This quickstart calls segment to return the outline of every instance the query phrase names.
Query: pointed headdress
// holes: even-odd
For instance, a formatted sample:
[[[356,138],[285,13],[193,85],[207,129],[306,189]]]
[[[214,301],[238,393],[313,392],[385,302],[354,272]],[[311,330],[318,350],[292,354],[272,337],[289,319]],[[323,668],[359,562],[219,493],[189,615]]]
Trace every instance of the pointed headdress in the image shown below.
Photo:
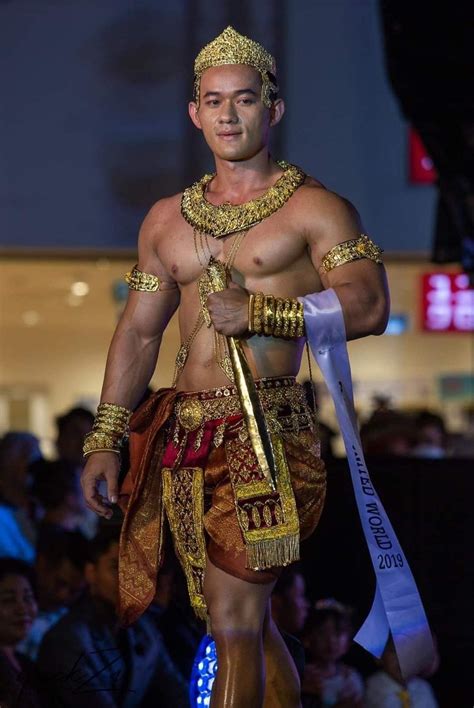
[[[261,95],[262,101],[266,107],[271,108],[271,96],[279,91],[276,82],[276,62],[272,55],[260,44],[239,33],[229,25],[220,35],[202,48],[196,58],[194,66],[194,94],[195,100],[199,105],[199,93],[201,76],[206,69],[213,67],[225,65],[236,65],[241,64],[251,66],[260,73],[262,80],[262,91]]]

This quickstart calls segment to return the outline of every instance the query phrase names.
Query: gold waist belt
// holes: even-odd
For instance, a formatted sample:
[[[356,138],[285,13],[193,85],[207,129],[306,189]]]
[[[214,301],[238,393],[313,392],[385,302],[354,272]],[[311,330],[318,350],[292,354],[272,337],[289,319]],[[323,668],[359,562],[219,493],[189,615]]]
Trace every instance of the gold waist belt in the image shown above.
[[[174,411],[175,416],[180,425],[187,431],[193,431],[207,422],[243,413],[236,387],[231,385],[202,391],[179,393],[176,400]],[[262,405],[270,420],[276,417],[280,420],[288,417],[292,418],[297,417],[298,427],[303,427],[303,418],[307,420],[307,425],[312,426],[312,417],[307,402],[303,387],[295,381],[295,377],[273,378],[258,379],[255,383]]]

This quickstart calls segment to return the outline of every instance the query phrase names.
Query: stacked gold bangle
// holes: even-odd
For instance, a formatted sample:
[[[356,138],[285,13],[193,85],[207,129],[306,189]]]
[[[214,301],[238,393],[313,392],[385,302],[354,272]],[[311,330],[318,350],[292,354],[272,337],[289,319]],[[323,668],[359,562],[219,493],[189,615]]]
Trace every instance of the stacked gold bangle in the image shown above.
[[[303,305],[295,298],[280,298],[258,292],[249,296],[249,332],[261,335],[288,338],[296,338],[304,335],[304,322]]]
[[[128,424],[132,411],[124,407],[115,404],[107,403],[101,403],[98,407],[97,413],[92,430],[85,438],[83,449],[83,453],[85,457],[95,452],[107,451],[119,454],[124,439],[128,433]]]

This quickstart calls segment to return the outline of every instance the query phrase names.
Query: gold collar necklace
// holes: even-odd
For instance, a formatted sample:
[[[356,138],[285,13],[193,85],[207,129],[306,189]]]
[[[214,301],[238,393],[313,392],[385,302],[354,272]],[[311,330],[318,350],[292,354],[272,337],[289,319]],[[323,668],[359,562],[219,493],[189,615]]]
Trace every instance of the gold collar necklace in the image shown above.
[[[218,238],[247,229],[259,223],[282,207],[305,180],[305,173],[298,167],[283,161],[276,162],[284,171],[278,180],[261,196],[240,205],[233,205],[226,203],[216,206],[207,201],[205,197],[206,188],[216,174],[207,174],[198,181],[184,191],[181,202],[181,212],[185,220],[197,231]]]

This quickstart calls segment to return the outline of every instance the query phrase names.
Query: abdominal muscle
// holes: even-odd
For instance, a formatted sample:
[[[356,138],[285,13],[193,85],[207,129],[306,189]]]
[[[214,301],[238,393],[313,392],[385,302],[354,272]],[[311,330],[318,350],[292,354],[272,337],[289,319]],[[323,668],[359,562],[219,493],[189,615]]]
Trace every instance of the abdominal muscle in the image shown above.
[[[286,340],[255,335],[249,338],[240,340],[254,379],[266,377],[296,376],[299,371],[304,343],[304,337],[297,340]],[[192,346],[185,365],[175,387],[180,391],[196,391],[232,384],[217,363],[214,348],[214,330],[203,325]]]

